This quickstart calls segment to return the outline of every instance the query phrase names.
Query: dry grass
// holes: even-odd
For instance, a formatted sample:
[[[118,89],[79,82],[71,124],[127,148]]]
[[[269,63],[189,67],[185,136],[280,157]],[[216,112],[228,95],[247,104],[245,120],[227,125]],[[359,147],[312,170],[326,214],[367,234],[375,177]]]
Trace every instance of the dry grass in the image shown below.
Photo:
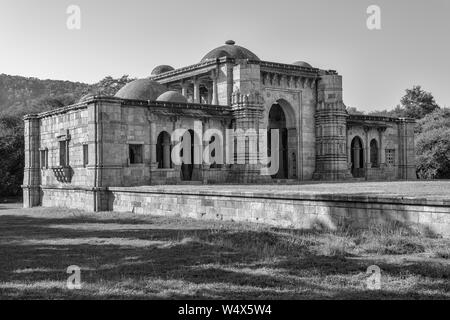
[[[223,298],[246,299],[366,299],[370,298],[417,299],[450,299],[450,265],[449,256],[450,240],[421,236],[400,226],[374,227],[365,231],[350,230],[328,231],[279,229],[257,224],[232,223],[111,213],[90,214],[74,210],[37,208],[25,210],[10,204],[2,204],[0,208],[0,298],[88,298],[109,299],[113,298],[158,299],[196,298],[219,299]],[[81,266],[82,290],[70,290],[66,288],[66,268],[70,265]],[[366,289],[367,269],[371,265],[378,265],[382,271],[382,290],[374,291]]]

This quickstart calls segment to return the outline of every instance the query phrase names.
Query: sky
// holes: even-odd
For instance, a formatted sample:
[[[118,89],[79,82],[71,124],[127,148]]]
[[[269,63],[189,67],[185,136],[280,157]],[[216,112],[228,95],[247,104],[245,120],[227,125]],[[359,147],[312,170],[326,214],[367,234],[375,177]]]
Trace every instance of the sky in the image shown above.
[[[438,104],[450,107],[450,0],[225,0],[47,0],[0,0],[0,73],[33,77],[94,83],[108,75],[116,77],[127,74],[133,77],[148,77],[155,66],[165,64],[178,68],[199,62],[206,53],[230,39],[254,52],[262,60],[286,63],[303,60],[319,68],[336,70],[343,76],[344,104],[366,111],[392,109],[398,104],[406,89],[418,84],[433,94]],[[381,10],[381,30],[368,30],[366,22],[369,15],[366,11],[369,5],[378,5]],[[72,30],[67,27],[68,14],[67,9],[71,4],[80,7],[80,29]]]

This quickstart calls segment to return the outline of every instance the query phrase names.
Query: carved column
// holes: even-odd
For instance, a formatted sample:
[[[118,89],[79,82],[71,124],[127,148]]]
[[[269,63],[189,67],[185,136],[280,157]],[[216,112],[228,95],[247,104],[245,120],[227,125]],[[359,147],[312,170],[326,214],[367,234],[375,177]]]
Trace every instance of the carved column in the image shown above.
[[[156,124],[157,118],[155,115],[151,114],[148,119],[150,123],[150,168],[152,169],[156,169],[157,167],[157,160],[156,151],[157,139]]]
[[[218,96],[217,79],[217,75],[215,71],[213,71],[212,76],[213,83],[212,86],[212,104],[216,105],[217,103],[218,105]]]
[[[364,150],[364,159],[365,177],[366,181],[368,178],[368,170],[370,166],[370,155],[369,151],[370,151],[369,145],[369,141],[368,136],[369,129],[368,127],[364,127],[365,137],[365,148],[363,148]]]
[[[207,102],[208,104],[212,104],[213,100],[213,86],[208,86],[207,97]]]
[[[236,129],[246,132],[246,136],[240,136],[236,143],[237,150],[233,151],[238,153],[236,158],[237,162],[233,164],[231,174],[229,178],[230,182],[248,183],[272,181],[270,176],[261,174],[261,165],[258,161],[257,147],[258,141],[259,123],[263,115],[263,102],[262,98],[258,92],[253,92],[246,94],[241,94],[238,90],[232,94],[232,113],[236,123]],[[233,139],[227,143],[234,145],[234,138],[226,136]],[[233,158],[235,156],[229,153],[229,157]]]
[[[386,128],[378,128],[379,142],[378,162],[380,167],[382,167],[382,160],[383,142],[382,144],[383,133],[385,129]]]
[[[198,79],[194,78],[193,80],[194,94],[194,103],[200,103],[200,83]]]
[[[23,193],[23,204],[24,208],[28,208],[40,205],[40,177],[41,179],[39,164],[39,155],[40,133],[40,126],[39,124],[40,120],[34,116],[30,115],[25,117],[24,121],[25,151],[25,165],[24,170]]]
[[[187,84],[184,80],[182,83],[181,81],[181,93],[187,100],[188,98],[188,82]]]
[[[171,154],[170,149],[170,145],[171,147],[170,141],[164,141],[163,146],[163,168],[170,168]]]

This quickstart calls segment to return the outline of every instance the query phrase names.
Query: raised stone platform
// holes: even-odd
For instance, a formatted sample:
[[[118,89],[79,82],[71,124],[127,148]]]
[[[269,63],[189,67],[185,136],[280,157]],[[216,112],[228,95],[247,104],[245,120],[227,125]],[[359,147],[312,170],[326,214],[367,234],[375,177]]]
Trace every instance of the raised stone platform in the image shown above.
[[[142,214],[180,216],[207,219],[215,219],[267,223],[278,227],[309,228],[319,227],[335,229],[339,226],[348,226],[364,228],[374,225],[383,225],[395,223],[430,234],[450,237],[450,181],[407,181],[401,182],[318,183],[313,183],[294,185],[191,185],[150,186],[119,188],[121,187],[109,188],[109,209],[120,212],[130,211]]]

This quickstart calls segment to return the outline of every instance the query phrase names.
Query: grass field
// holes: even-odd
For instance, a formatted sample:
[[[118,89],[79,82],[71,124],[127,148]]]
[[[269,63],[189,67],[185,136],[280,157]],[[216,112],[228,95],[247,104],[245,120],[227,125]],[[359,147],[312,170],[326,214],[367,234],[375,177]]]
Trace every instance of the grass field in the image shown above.
[[[381,230],[374,227],[367,231],[343,230],[334,232],[281,229],[261,225],[225,222],[219,222],[113,213],[87,213],[75,210],[48,208],[20,209],[20,204],[0,204],[0,298],[5,299],[43,298],[47,299],[86,298],[105,299],[117,298],[144,299],[204,298],[209,299],[318,299],[450,299],[450,240],[418,236],[395,226]],[[82,289],[70,290],[66,287],[67,269],[71,265],[80,266]],[[368,290],[366,269],[374,264],[381,268],[381,290]]]

